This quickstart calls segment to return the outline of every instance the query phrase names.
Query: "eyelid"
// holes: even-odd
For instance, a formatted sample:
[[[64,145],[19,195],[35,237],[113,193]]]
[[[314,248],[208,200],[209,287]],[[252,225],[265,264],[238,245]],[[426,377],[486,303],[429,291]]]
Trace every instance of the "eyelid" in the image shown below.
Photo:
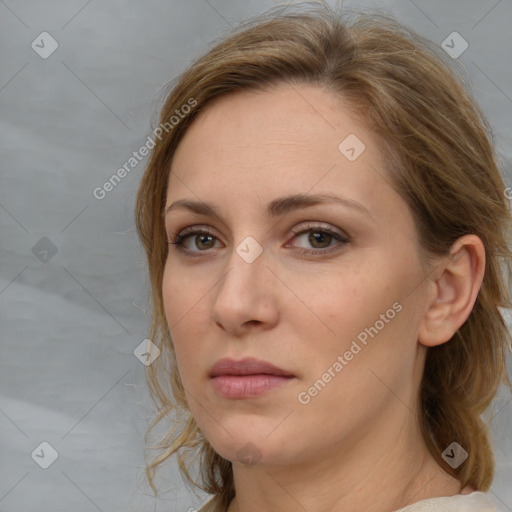
[[[329,233],[337,235],[344,240],[349,241],[350,239],[349,235],[345,232],[328,224],[320,222],[314,222],[310,221],[305,225],[301,225],[299,228],[295,227],[291,229],[292,233],[296,236],[305,232],[315,230],[321,231],[325,231]]]
[[[210,226],[206,225],[192,225],[177,231],[169,237],[175,239],[178,237],[183,237],[189,234],[197,234],[198,232],[202,233],[207,234],[216,238],[216,239],[220,239],[214,232]]]
[[[347,233],[320,221],[308,221],[307,225],[301,225],[298,227],[295,226],[289,230],[295,235],[301,234],[306,231],[314,229],[323,230],[336,234],[348,241],[350,238]],[[175,238],[178,236],[185,236],[190,233],[195,233],[199,231],[215,237],[215,238],[219,239],[219,238],[208,225],[194,225],[175,231],[169,238]]]

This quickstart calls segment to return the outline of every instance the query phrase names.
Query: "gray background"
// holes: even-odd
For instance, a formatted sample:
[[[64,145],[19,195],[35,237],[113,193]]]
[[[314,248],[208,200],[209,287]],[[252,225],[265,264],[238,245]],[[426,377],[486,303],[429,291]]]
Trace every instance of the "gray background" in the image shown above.
[[[1,67],[0,88],[2,143],[0,186],[1,271],[0,286],[1,355],[0,360],[0,511],[79,512],[110,511],[183,511],[204,501],[205,495],[194,496],[185,488],[172,462],[161,474],[162,499],[154,499],[143,476],[144,454],[143,433],[154,412],[145,389],[144,366],[132,353],[147,333],[148,286],[143,257],[134,229],[133,201],[146,158],[101,201],[92,195],[145,141],[162,96],[162,87],[207,49],[208,45],[244,17],[262,12],[279,2],[219,0],[190,1],[78,0],[68,1],[0,0]],[[465,66],[472,82],[473,91],[492,123],[498,148],[510,174],[512,131],[512,0],[344,2],[347,7],[380,6],[439,44],[455,30],[470,44],[458,60]],[[512,402],[503,389],[488,414],[495,415],[495,444],[497,472],[491,495],[502,511],[512,511]],[[57,51],[44,60],[30,45],[45,30],[59,43]],[[58,452],[58,459],[45,471],[35,461],[45,458],[30,455],[44,440]]]

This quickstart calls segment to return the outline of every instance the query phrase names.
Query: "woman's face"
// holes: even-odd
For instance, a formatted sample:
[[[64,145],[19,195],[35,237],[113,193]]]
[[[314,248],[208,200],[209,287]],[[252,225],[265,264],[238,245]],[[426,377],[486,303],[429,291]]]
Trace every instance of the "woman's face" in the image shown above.
[[[425,348],[416,341],[425,307],[424,279],[413,218],[405,202],[391,187],[377,141],[339,97],[314,85],[280,85],[264,92],[245,91],[226,96],[207,107],[192,124],[174,155],[165,207],[186,199],[190,207],[175,205],[166,215],[166,230],[170,241],[182,233],[181,246],[170,245],[162,284],[165,310],[176,352],[180,375],[192,414],[207,439],[221,456],[235,462],[275,465],[303,463],[330,454],[336,446],[347,454],[362,441],[369,450],[392,425],[410,417],[424,362]],[[226,365],[211,376],[213,365],[226,357],[237,363],[246,358],[267,362],[283,370],[285,376],[263,375],[270,370],[249,364],[243,367],[245,376]],[[286,199],[299,194],[303,201]]]

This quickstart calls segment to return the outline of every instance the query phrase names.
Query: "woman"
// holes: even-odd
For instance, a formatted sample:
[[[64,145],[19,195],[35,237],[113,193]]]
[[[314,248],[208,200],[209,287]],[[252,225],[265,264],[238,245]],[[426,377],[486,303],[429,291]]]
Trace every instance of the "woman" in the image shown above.
[[[260,17],[227,37],[185,71],[165,102],[155,134],[158,139],[139,188],[136,207],[137,230],[147,253],[154,303],[150,337],[162,354],[148,369],[148,383],[161,412],[150,427],[172,414],[175,427],[162,439],[163,452],[146,468],[151,486],[153,469],[175,453],[182,472],[191,483],[214,496],[201,510],[240,512],[284,510],[376,512],[434,510],[495,510],[486,494],[493,480],[494,462],[486,425],[479,416],[489,405],[501,381],[509,382],[504,361],[511,339],[498,307],[511,307],[502,270],[509,266],[510,211],[484,115],[432,44],[383,15],[361,15],[349,22],[325,6]],[[200,456],[200,476],[195,480],[187,470],[195,454]],[[162,379],[170,374],[170,391]]]

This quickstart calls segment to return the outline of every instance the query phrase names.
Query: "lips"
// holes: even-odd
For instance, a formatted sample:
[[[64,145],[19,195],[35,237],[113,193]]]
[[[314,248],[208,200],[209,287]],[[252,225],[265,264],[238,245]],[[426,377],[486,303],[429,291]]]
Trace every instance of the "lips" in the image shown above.
[[[294,377],[293,374],[268,362],[252,358],[245,358],[239,361],[227,358],[223,358],[215,363],[210,372],[210,376],[212,378],[224,375],[233,375],[237,376],[252,375],[259,375],[263,374],[287,377]]]
[[[211,381],[214,390],[221,396],[226,399],[236,400],[256,398],[267,393],[275,389],[286,385],[295,380],[295,376],[289,372],[270,363],[252,358],[247,358],[237,361],[230,359],[221,359],[214,365],[210,373]]]

